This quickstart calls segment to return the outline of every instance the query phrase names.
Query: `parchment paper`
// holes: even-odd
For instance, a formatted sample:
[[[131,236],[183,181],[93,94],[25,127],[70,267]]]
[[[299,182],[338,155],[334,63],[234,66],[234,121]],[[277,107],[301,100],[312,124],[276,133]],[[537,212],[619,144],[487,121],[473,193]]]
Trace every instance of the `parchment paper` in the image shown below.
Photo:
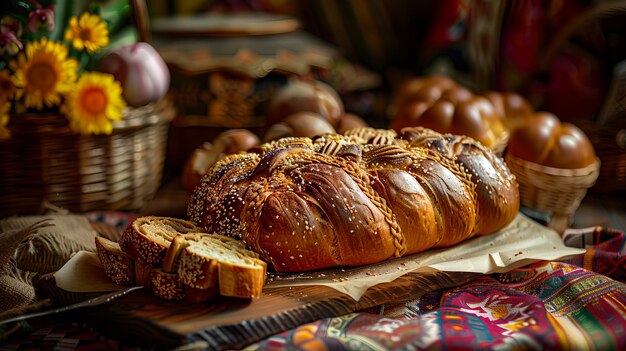
[[[520,213],[510,225],[495,233],[469,240],[452,247],[424,252],[362,267],[346,269],[335,269],[298,274],[270,274],[267,286],[275,287],[313,285],[326,285],[350,296],[357,301],[369,287],[382,283],[390,282],[407,273],[423,271],[428,268],[449,272],[467,272],[488,274],[508,271],[541,260],[554,260],[568,256],[585,253],[584,249],[573,248],[565,246],[559,234],[555,231],[537,223]]]
[[[452,247],[429,251],[362,267],[333,269],[296,274],[292,273],[287,274],[269,273],[266,287],[293,287],[307,285],[325,285],[348,295],[358,301],[368,288],[383,283],[390,282],[407,273],[434,270],[449,272],[467,272],[488,274],[507,271],[539,260],[555,260],[568,256],[584,253],[584,249],[566,247],[558,233],[529,219],[520,213],[511,224],[497,233],[472,239]],[[105,274],[96,255],[92,253],[79,252],[60,270],[54,275],[57,286],[67,291],[84,292],[113,291],[122,288],[111,282]]]
[[[108,278],[96,253],[85,251],[80,251],[73,255],[70,259],[62,268],[53,274],[57,287],[70,292],[107,292],[121,290],[125,287],[116,284]]]

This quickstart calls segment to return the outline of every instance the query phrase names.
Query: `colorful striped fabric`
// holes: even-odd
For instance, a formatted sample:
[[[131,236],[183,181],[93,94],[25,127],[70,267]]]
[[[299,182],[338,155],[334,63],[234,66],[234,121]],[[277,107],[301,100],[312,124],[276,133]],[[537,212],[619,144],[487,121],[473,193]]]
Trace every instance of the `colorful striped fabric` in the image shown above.
[[[626,249],[626,237],[619,231],[597,228],[577,234],[570,242],[589,246],[585,254],[554,262],[539,262],[507,273],[484,276],[456,288],[435,291],[403,304],[382,306],[338,317],[319,320],[273,336],[247,347],[248,350],[326,350],[388,350],[392,349],[415,350],[566,350],[626,350]],[[0,351],[9,350],[61,349],[66,350],[133,350],[137,349],[98,333],[85,324],[55,319],[34,320],[29,329],[10,333],[10,339],[0,339]],[[122,229],[129,218],[105,216]]]
[[[624,234],[614,230],[595,228],[578,234],[593,242],[587,253],[557,262],[540,262],[507,273],[481,277],[471,282],[453,289],[435,291],[412,301],[394,306],[381,306],[372,310],[316,321],[268,338],[247,348],[249,350],[273,350],[292,349],[317,350],[387,350],[391,349],[428,350],[450,349],[457,350],[566,350],[570,349],[593,350],[626,350],[626,302]]]

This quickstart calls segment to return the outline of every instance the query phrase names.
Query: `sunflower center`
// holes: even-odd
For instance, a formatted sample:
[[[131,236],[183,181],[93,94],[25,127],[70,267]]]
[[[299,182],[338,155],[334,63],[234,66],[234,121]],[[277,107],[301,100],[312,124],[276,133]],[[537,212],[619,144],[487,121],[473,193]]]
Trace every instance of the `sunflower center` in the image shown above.
[[[81,29],[79,33],[80,40],[87,41],[91,39],[91,30],[89,29]]]
[[[83,108],[89,113],[94,114],[100,114],[104,113],[106,108],[107,102],[107,97],[105,93],[100,89],[95,88],[91,88],[86,90],[83,94],[82,98],[82,102]]]
[[[27,75],[28,85],[31,85],[34,89],[46,92],[54,90],[54,87],[58,80],[57,72],[47,63],[39,62],[41,63],[34,63],[28,71]]]

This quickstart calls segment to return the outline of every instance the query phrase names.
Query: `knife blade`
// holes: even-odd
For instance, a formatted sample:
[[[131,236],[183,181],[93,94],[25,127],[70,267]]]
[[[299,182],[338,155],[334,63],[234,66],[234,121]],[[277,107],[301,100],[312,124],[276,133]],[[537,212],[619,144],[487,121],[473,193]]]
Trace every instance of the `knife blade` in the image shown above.
[[[37,312],[14,317],[0,321],[0,325],[2,325],[10,323],[29,319],[49,315],[56,314],[85,307],[95,306],[107,303],[130,292],[143,288],[143,286],[135,286],[119,291],[117,291],[99,296],[91,299],[55,309]]]

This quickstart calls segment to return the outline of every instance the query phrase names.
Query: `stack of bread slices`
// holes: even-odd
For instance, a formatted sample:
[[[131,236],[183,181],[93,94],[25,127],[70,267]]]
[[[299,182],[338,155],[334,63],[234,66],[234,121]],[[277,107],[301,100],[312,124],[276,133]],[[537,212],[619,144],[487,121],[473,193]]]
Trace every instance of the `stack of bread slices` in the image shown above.
[[[267,267],[257,253],[247,250],[241,241],[221,235],[207,233],[190,222],[181,219],[153,216],[143,216],[133,221],[123,233],[118,243],[102,237],[96,237],[97,252],[106,273],[115,283],[126,286],[137,285],[150,287],[154,295],[164,299],[198,302],[206,301],[218,295],[240,298],[254,298],[260,296],[264,285]]]

